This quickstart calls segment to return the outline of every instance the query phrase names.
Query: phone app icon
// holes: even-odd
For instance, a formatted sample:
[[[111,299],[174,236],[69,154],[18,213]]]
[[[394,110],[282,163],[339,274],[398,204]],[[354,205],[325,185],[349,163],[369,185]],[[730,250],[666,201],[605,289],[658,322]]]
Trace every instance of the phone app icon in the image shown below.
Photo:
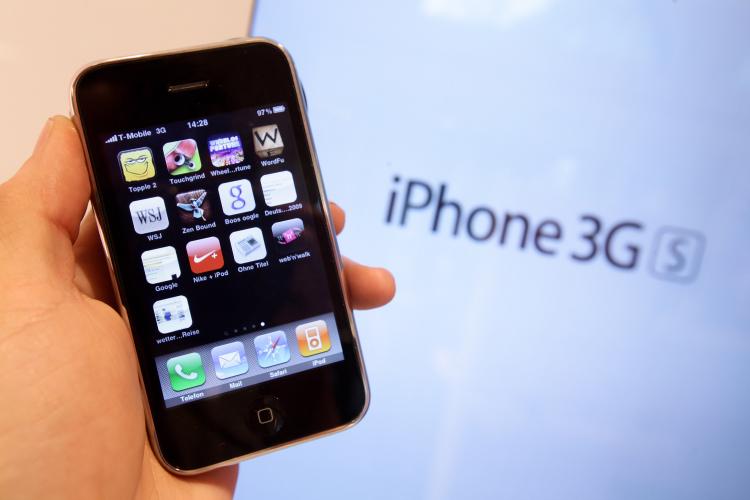
[[[298,249],[303,242],[304,226],[302,220],[297,218],[277,222],[273,224],[271,230],[276,243],[280,246],[283,251],[294,251]]]
[[[170,142],[163,145],[163,151],[168,171],[172,176],[176,176],[193,173],[200,171],[202,167],[196,141],[192,139],[184,139],[182,140]]]
[[[138,234],[145,234],[165,229],[169,226],[164,200],[160,197],[146,198],[148,199],[138,200],[130,203],[129,207],[134,228]]]
[[[190,225],[196,223],[205,222],[210,219],[212,215],[211,204],[207,197],[207,192],[204,188],[191,191],[179,193],[175,196],[176,205],[178,209],[178,215],[182,223],[186,225]]]
[[[222,134],[210,137],[208,141],[210,159],[213,166],[218,168],[225,167],[241,163],[244,161],[244,153],[239,135],[237,134]]]
[[[206,380],[204,368],[200,354],[196,352],[195,352],[171,358],[167,360],[167,368],[169,375],[171,387],[175,391],[182,391],[203,385]]]
[[[158,329],[160,333],[165,334],[179,330],[189,328],[192,324],[192,319],[187,298],[181,295],[157,301],[153,305],[153,309]]]
[[[319,320],[312,322],[303,324],[296,327],[295,331],[298,343],[298,347],[301,354],[306,357],[315,355],[330,350],[331,346],[327,325],[324,320]]]
[[[235,262],[238,264],[242,264],[266,258],[267,253],[262,232],[259,228],[250,228],[245,230],[236,231],[230,234],[230,242]]]
[[[266,204],[271,207],[291,203],[297,199],[297,196],[292,175],[288,170],[270,174],[262,176],[260,180],[263,194]]]
[[[260,367],[266,368],[285,363],[289,361],[291,357],[286,335],[284,331],[279,330],[271,333],[260,335],[254,339],[254,345]]]
[[[151,284],[155,284],[173,280],[180,276],[181,272],[175,248],[171,246],[167,246],[142,252],[141,258],[147,282]]]
[[[136,182],[145,180],[155,176],[155,168],[151,149],[146,147],[123,151],[118,154],[118,160],[120,164],[124,178],[126,182]]]
[[[256,155],[262,158],[266,158],[278,155],[283,152],[284,146],[280,132],[277,125],[271,125],[256,127],[252,129],[253,142]]]
[[[224,265],[224,261],[220,243],[218,237],[209,237],[191,241],[187,243],[186,249],[189,259],[191,269],[194,274],[199,274],[222,268]]]
[[[249,369],[249,365],[246,356],[243,342],[236,341],[223,345],[215,347],[211,350],[211,354],[216,375],[219,379],[225,379],[246,373]]]
[[[246,179],[239,179],[234,181],[223,183],[219,185],[218,190],[223,212],[226,215],[234,215],[251,211],[255,209],[256,205],[250,181]]]

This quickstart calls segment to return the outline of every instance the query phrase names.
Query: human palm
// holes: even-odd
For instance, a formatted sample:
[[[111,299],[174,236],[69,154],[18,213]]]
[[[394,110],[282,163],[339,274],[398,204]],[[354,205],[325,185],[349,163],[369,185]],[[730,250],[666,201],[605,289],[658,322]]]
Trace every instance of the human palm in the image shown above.
[[[113,307],[113,293],[93,217],[84,218],[90,191],[81,145],[71,121],[60,116],[48,122],[31,157],[14,177],[0,187],[0,212],[5,223],[0,235],[0,275],[3,281],[0,290],[0,391],[4,408],[0,415],[0,498],[38,498],[47,497],[108,498],[158,497],[169,498],[231,498],[236,480],[237,467],[227,467],[197,476],[182,477],[169,474],[157,461],[147,441],[136,357],[128,329]],[[345,275],[350,298],[356,308],[376,307],[389,301],[394,292],[394,281],[388,272],[345,261]],[[333,204],[332,209],[337,230],[342,230],[344,213]]]

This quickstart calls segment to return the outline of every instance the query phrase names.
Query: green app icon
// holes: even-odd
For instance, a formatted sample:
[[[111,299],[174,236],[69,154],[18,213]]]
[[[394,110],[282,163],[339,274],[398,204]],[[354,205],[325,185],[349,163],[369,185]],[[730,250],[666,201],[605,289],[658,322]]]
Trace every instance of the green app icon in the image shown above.
[[[197,146],[197,142],[193,139],[185,139],[167,143],[163,145],[163,151],[166,163],[167,169],[171,176],[177,176],[186,174],[195,173],[201,170],[202,165]]]
[[[198,353],[193,352],[188,354],[168,359],[167,366],[172,388],[176,391],[181,391],[199,386],[205,383],[206,379],[201,357]]]

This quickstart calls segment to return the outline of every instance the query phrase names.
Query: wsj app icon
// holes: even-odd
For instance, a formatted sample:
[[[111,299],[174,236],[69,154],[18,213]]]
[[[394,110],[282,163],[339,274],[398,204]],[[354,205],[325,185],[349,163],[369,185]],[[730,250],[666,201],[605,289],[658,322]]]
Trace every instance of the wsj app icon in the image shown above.
[[[155,176],[155,170],[152,152],[150,148],[144,147],[120,152],[118,155],[118,160],[120,164],[124,178],[126,182],[135,182],[145,180]]]
[[[158,329],[160,333],[165,334],[179,330],[189,328],[192,324],[192,319],[186,296],[181,295],[157,301],[153,305],[153,309]]]
[[[129,207],[134,228],[138,234],[145,234],[165,229],[169,226],[164,200],[159,196],[131,202]]]
[[[245,352],[244,343],[238,341],[215,347],[211,351],[211,355],[213,360],[216,376],[220,379],[224,379],[243,374],[249,370],[249,366]]]
[[[240,179],[233,181],[220,184],[218,190],[224,215],[234,215],[247,212],[254,210],[256,206],[250,181],[246,179]]]
[[[663,227],[656,233],[650,271],[655,277],[669,281],[690,282],[696,278],[699,272],[705,246],[705,237],[700,233],[687,229],[672,227]]]
[[[330,350],[331,346],[326,323],[321,320],[299,325],[295,330],[298,343],[298,347],[301,354],[306,357],[315,355]]]
[[[278,155],[283,152],[284,146],[280,132],[277,125],[275,124],[266,126],[256,127],[252,129],[252,133],[255,152],[259,157],[266,158]]]

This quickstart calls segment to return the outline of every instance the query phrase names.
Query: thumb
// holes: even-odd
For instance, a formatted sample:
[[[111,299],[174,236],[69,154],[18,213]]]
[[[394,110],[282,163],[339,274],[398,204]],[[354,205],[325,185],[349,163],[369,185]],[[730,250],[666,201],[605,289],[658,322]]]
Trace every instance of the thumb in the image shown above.
[[[34,151],[15,176],[0,187],[0,207],[4,220],[4,230],[0,236],[0,246],[11,255],[15,255],[18,259],[0,259],[0,275],[6,277],[16,274],[24,275],[29,278],[47,278],[51,274],[57,278],[72,277],[74,266],[72,244],[76,239],[80,222],[86,209],[90,193],[89,183],[81,144],[75,128],[69,119],[59,116],[48,119],[41,133]]]

